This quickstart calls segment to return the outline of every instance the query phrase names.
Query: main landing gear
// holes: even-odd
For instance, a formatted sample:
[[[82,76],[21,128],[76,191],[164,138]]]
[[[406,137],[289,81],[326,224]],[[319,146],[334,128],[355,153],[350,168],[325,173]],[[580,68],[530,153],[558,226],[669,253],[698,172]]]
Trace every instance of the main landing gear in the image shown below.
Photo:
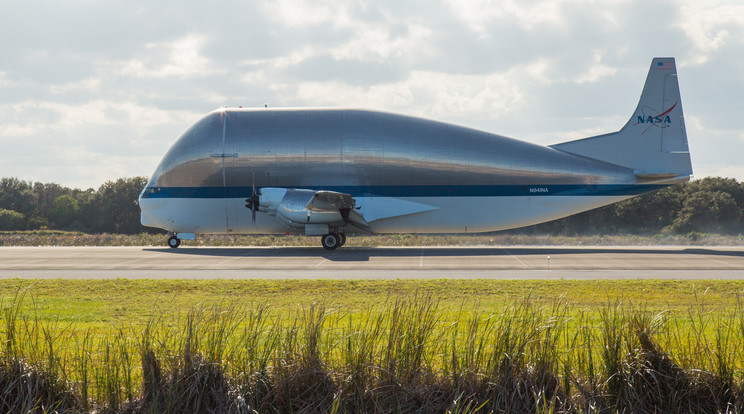
[[[334,250],[339,247],[343,246],[346,242],[346,235],[343,233],[338,233],[332,232],[322,236],[321,239],[321,243],[324,248],[328,250]]]
[[[321,239],[321,243],[324,248],[328,250],[334,250],[341,246],[345,245],[347,239],[345,233],[340,233],[332,232],[322,236]],[[179,247],[181,243],[181,239],[176,236],[178,235],[173,235],[168,238],[167,244],[170,248],[175,249]]]
[[[174,249],[179,247],[181,242],[181,240],[174,235],[168,239],[168,245],[169,247]]]

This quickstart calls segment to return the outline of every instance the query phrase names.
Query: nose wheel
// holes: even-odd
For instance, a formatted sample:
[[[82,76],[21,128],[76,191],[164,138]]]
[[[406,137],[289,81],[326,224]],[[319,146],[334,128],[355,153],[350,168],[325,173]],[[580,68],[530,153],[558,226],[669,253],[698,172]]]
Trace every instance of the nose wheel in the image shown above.
[[[169,247],[174,249],[179,247],[181,242],[181,240],[174,235],[175,236],[171,236],[168,240],[168,245]]]

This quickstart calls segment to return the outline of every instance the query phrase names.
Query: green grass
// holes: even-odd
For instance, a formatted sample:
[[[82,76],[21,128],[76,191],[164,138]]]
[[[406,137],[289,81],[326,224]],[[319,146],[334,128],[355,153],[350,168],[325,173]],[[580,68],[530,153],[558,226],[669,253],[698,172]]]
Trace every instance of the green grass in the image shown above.
[[[177,314],[197,305],[238,304],[245,306],[268,304],[275,312],[290,312],[318,301],[327,307],[357,310],[416,294],[434,297],[442,309],[460,309],[464,311],[487,310],[493,311],[528,298],[538,306],[550,304],[559,298],[579,309],[595,310],[616,301],[646,305],[649,309],[683,312],[702,303],[710,307],[730,309],[744,292],[744,281],[691,281],[601,280],[579,281],[498,280],[192,280],[149,280],[145,279],[85,280],[33,280],[14,279],[0,281],[0,296],[5,303],[13,299],[20,290],[27,290],[28,299],[23,307],[36,313],[42,320],[51,319],[83,323],[144,323],[154,316]]]
[[[0,375],[0,411],[50,410],[55,405],[75,411],[148,412],[207,412],[206,406],[221,412],[331,412],[474,412],[481,406],[481,412],[644,412],[741,410],[744,406],[742,373],[744,369],[744,313],[739,298],[744,290],[744,281],[567,281],[393,280],[389,281],[123,280],[0,280],[2,304]]]

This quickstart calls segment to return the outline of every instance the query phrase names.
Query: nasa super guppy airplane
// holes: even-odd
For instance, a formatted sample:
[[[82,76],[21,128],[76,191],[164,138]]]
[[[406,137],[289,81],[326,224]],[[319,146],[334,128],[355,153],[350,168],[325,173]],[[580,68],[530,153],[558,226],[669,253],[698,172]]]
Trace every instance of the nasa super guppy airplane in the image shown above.
[[[373,111],[346,109],[258,109],[226,108],[213,111],[187,130],[168,151],[140,196],[141,224],[170,231],[169,247],[178,247],[181,239],[193,239],[198,233],[241,233],[245,234],[296,233],[321,237],[323,248],[334,249],[345,244],[347,233],[462,233],[495,231],[541,223],[619,201],[690,179],[692,172],[674,58],[654,58],[638,106],[620,131],[545,147],[481,131],[425,119]]]

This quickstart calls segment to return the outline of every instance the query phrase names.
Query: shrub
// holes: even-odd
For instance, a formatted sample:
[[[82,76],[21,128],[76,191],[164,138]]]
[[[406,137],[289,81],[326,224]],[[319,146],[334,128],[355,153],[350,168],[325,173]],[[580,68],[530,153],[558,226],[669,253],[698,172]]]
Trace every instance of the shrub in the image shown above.
[[[0,209],[0,230],[21,230],[25,229],[25,220],[24,215],[20,213],[12,210]]]
[[[48,229],[49,224],[47,219],[43,217],[37,216],[33,216],[35,217],[30,218],[27,225],[27,229],[30,230]]]

